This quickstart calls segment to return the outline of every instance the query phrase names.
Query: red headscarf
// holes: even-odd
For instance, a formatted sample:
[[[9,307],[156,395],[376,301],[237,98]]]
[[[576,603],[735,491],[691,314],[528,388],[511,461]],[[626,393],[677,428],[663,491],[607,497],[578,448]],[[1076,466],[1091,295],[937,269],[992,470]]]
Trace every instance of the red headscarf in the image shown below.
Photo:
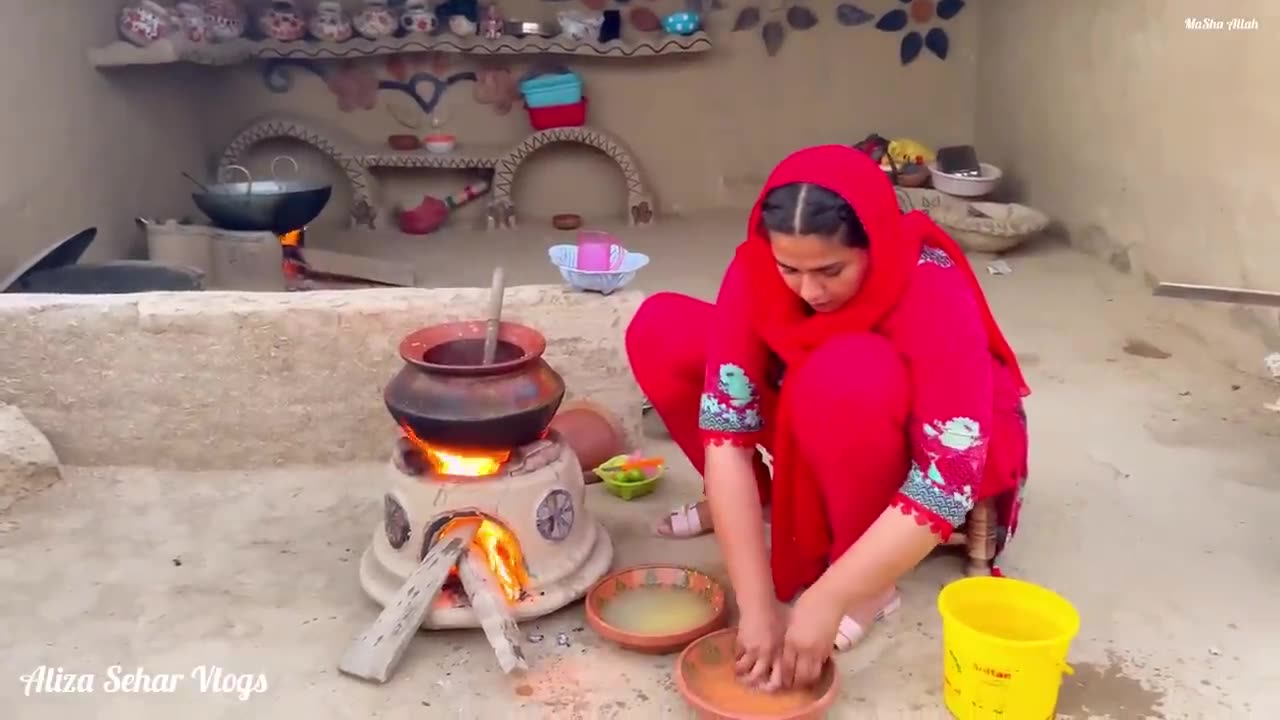
[[[923,246],[933,247],[946,253],[965,274],[981,310],[992,354],[1009,369],[1024,396],[1029,393],[1014,354],[993,317],[977,279],[957,243],[919,210],[903,214],[898,205],[895,190],[883,170],[865,154],[848,146],[828,145],[802,149],[783,160],[771,173],[751,214],[747,240],[737,250],[738,261],[746,266],[752,282],[752,324],[759,335],[789,369],[794,369],[830,337],[838,334],[875,331],[898,302],[918,264]],[[858,291],[846,305],[835,312],[812,314],[782,279],[760,220],[763,199],[772,189],[796,182],[816,184],[834,192],[850,204],[869,237],[868,268]],[[815,477],[793,449],[785,382],[774,422],[773,454],[772,569],[778,596],[786,601],[818,578],[827,566],[832,537]]]

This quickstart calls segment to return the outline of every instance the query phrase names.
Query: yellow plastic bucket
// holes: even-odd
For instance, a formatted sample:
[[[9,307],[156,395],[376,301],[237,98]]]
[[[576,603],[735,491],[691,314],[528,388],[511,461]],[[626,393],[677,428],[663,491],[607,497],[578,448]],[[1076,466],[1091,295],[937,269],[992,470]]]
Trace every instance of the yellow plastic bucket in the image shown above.
[[[959,580],[943,587],[937,603],[943,620],[944,699],[947,708],[957,720],[1052,720],[1064,674],[1073,673],[1065,658],[1080,626],[1079,614],[1069,602],[1050,590],[1023,581],[994,577],[978,577]]]

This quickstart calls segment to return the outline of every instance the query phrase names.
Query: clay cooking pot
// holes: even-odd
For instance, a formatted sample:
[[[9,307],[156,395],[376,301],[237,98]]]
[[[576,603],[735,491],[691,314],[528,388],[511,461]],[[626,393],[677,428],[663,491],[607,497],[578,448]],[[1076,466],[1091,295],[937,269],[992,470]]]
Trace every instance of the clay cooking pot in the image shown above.
[[[424,442],[452,448],[506,450],[537,441],[551,423],[566,393],[563,379],[541,358],[546,346],[545,338],[533,328],[510,322],[501,322],[495,363],[482,365],[486,321],[465,321],[425,327],[404,337],[398,349],[406,365],[394,376],[384,391],[384,401],[393,418]]]

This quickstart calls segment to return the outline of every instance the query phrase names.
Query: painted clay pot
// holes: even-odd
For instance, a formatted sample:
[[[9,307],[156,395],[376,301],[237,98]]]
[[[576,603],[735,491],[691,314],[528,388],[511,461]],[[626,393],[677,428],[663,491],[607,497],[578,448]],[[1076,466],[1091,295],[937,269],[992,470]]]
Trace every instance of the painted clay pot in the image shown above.
[[[388,0],[366,0],[364,8],[353,18],[353,24],[355,31],[365,38],[373,40],[385,38],[394,34],[399,25],[397,16],[388,6]]]
[[[350,39],[354,32],[351,21],[345,13],[340,2],[333,0],[324,0],[316,6],[316,13],[309,22],[309,32],[315,38],[322,41],[339,42],[344,42]]]
[[[141,0],[122,9],[118,25],[121,36],[129,42],[140,47],[145,47],[163,38],[170,36],[176,24],[175,19],[166,8],[153,0]]]
[[[298,8],[295,0],[274,0],[259,17],[258,23],[260,31],[269,38],[283,42],[290,42],[303,39],[307,31],[306,23],[301,12]]]
[[[400,24],[406,33],[429,33],[435,30],[437,23],[436,16],[429,6],[427,0],[407,0],[400,18]]]
[[[587,401],[575,401],[564,405],[549,426],[557,432],[578,458],[584,473],[584,480],[589,484],[601,480],[591,471],[609,459],[627,452],[625,433],[616,417],[598,404]]]
[[[559,408],[566,388],[562,377],[542,359],[547,344],[543,335],[530,327],[510,322],[500,323],[495,361],[487,366],[482,361],[487,321],[463,321],[426,327],[409,334],[402,341],[398,349],[405,365],[386,386],[383,399],[392,417],[422,442],[451,448],[509,450],[541,439]]]
[[[206,0],[203,4],[210,37],[215,42],[223,42],[238,39],[244,35],[247,17],[243,9],[233,0]]]
[[[182,34],[190,43],[204,43],[211,40],[210,23],[204,8],[193,2],[179,2],[175,8],[176,12],[175,17],[180,22]]]

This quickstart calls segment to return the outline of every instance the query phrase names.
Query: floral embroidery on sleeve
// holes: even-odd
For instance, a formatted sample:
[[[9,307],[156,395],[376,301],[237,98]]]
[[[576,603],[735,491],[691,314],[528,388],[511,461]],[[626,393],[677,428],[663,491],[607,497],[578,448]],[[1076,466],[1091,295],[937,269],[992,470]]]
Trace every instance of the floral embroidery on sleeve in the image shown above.
[[[947,523],[952,529],[963,524],[974,505],[974,492],[980,481],[986,458],[986,439],[977,421],[969,418],[960,417],[945,421],[933,421],[922,426],[921,449],[913,463],[900,493],[907,502],[899,505],[905,510],[921,510]],[[927,458],[927,466],[921,467],[921,460]]]
[[[763,426],[759,405],[759,397],[755,386],[741,366],[730,363],[720,365],[715,390],[702,393],[700,405],[699,426],[703,431],[737,433],[759,432]]]
[[[950,268],[954,266],[954,262],[946,252],[938,248],[929,246],[923,246],[917,265],[929,263],[945,268]]]

